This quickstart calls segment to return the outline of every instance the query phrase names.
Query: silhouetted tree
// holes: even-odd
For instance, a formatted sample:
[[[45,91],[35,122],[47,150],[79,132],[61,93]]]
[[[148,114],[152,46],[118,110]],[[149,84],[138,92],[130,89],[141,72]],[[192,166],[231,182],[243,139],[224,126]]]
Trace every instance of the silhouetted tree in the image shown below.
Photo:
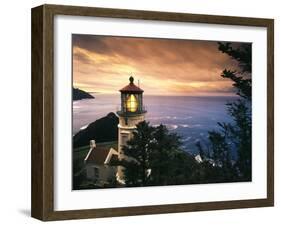
[[[173,133],[169,133],[168,129],[162,124],[159,126],[154,128],[153,137],[152,147],[153,147],[150,157],[151,179],[151,183],[157,185],[161,184],[163,185],[167,184],[171,181],[170,178],[174,176],[172,174],[173,160],[181,144],[179,136]]]
[[[249,103],[242,99],[235,102],[228,105],[228,111],[234,120],[234,125],[229,125],[229,129],[231,133],[231,139],[235,146],[237,153],[237,159],[236,166],[238,167],[240,176],[245,180],[251,180],[252,154],[252,119],[251,114],[250,103]]]
[[[123,161],[125,181],[128,186],[144,186],[148,184],[148,175],[150,167],[149,160],[152,151],[153,133],[154,129],[145,120],[136,125],[136,129],[133,133],[133,138],[126,143],[128,144],[124,146],[123,149],[124,154],[130,158]]]
[[[218,47],[220,51],[227,54],[238,62],[239,70],[234,70],[224,69],[221,75],[223,78],[227,78],[233,81],[233,86],[237,91],[237,95],[241,97],[236,101],[227,104],[227,108],[228,114],[233,118],[233,123],[218,123],[221,130],[219,131],[213,131],[209,132],[209,138],[212,148],[212,156],[216,163],[217,164],[221,164],[222,171],[231,178],[236,178],[238,173],[239,178],[246,181],[251,180],[251,160],[252,156],[251,152],[252,142],[251,138],[252,134],[251,100],[252,96],[252,81],[251,77],[252,63],[252,49],[251,44],[246,43],[240,44],[225,43],[219,42]],[[237,152],[237,159],[236,163],[233,167],[230,160],[230,154],[231,148]],[[229,143],[233,146],[229,147],[228,143]],[[200,146],[199,151],[201,151],[202,147]]]
[[[227,165],[230,160],[229,152],[230,150],[225,137],[219,132],[215,131],[210,131],[209,134],[209,139],[211,143],[213,152],[213,157],[215,164],[215,165],[219,166],[224,167]]]
[[[180,149],[181,141],[180,143],[180,138],[177,134],[169,132],[166,126],[162,125],[155,127],[150,126],[149,123],[144,121],[138,124],[136,129],[133,134],[133,138],[127,142],[127,145],[123,147],[124,154],[128,157],[123,162],[126,186],[136,186],[159,185],[186,184],[191,183],[196,183],[196,178],[195,174],[199,166],[192,156]]]

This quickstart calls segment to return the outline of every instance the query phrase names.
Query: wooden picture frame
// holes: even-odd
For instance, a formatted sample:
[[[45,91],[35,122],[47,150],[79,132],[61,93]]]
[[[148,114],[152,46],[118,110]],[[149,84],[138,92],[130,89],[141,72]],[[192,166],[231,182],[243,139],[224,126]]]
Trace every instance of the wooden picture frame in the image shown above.
[[[31,213],[32,217],[45,221],[58,220],[90,218],[153,214],[195,211],[228,209],[273,206],[274,204],[274,23],[273,19],[249,18],[240,17],[220,16],[145,11],[68,6],[52,5],[43,5],[32,9],[32,123],[32,191]],[[54,155],[53,151],[54,141],[53,137],[54,127],[54,34],[54,15],[65,15],[78,16],[133,19],[198,23],[226,25],[233,25],[263,27],[267,28],[267,198],[229,201],[206,202],[194,203],[183,203],[163,205],[91,209],[81,209],[65,211],[54,211]]]

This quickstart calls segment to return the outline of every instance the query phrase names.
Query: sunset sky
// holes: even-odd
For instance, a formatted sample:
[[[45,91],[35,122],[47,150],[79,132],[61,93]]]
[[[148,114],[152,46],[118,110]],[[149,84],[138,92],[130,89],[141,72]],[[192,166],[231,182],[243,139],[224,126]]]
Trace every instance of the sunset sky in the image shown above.
[[[74,34],[72,37],[73,43],[73,86],[89,92],[114,93],[129,83],[128,79],[130,75],[134,75],[136,86],[140,80],[140,87],[144,90],[146,95],[180,95],[184,96],[193,95],[233,95],[234,91],[232,87],[232,83],[227,79],[221,78],[221,73],[224,68],[236,68],[236,62],[230,59],[230,57],[224,54],[219,51],[217,42],[203,41],[182,40],[139,38],[112,37],[108,36],[79,35]]]

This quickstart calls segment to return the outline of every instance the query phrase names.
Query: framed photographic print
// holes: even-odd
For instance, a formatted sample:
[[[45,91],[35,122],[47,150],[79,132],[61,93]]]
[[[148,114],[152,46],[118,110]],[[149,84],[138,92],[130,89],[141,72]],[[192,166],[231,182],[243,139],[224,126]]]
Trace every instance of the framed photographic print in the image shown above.
[[[58,220],[210,210],[273,206],[274,202],[274,72],[273,68],[274,56],[274,23],[272,19],[250,18],[113,9],[50,5],[43,5],[32,9],[32,216],[42,220]]]

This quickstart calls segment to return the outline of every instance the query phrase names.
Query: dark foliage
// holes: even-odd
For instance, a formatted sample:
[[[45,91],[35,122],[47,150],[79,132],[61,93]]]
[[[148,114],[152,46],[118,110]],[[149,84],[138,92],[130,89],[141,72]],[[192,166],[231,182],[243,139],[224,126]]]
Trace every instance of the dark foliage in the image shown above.
[[[222,73],[221,77],[233,80],[233,85],[237,91],[237,95],[241,97],[238,100],[231,103],[227,103],[228,114],[233,118],[233,124],[219,122],[220,131],[209,131],[209,138],[211,145],[211,156],[214,161],[215,166],[220,166],[220,171],[218,177],[222,177],[228,180],[247,181],[251,180],[251,163],[252,159],[251,148],[252,138],[251,140],[252,132],[251,99],[252,95],[252,81],[251,77],[252,63],[252,53],[251,44],[242,44],[238,47],[234,48],[231,43],[222,43],[218,42],[220,51],[227,54],[237,61],[240,69],[240,71],[234,71],[225,69]],[[232,164],[230,154],[232,148],[237,154],[237,160],[235,164]],[[200,143],[197,145],[200,152],[204,155],[204,151]],[[230,143],[232,147],[229,146]]]
[[[134,160],[128,161],[124,164],[125,168],[124,172],[126,180],[126,184],[134,186],[144,186],[148,184],[148,176],[150,165],[149,159],[150,161],[151,154],[153,147],[153,140],[152,136],[153,132],[153,128],[147,122],[143,121],[138,124],[136,129],[133,133],[133,138],[127,142],[128,146],[123,146],[123,151],[125,155],[133,159]]]
[[[228,104],[228,110],[229,114],[233,117],[234,121],[234,125],[229,125],[228,128],[230,131],[231,139],[235,146],[237,153],[238,158],[236,164],[239,170],[239,173],[244,180],[251,180],[252,155],[252,123],[251,110],[249,106],[249,103],[242,99],[241,99],[236,102]]]
[[[241,68],[241,73],[246,72],[251,73],[252,71],[252,45],[249,43],[243,43],[238,45],[240,46],[236,47],[233,47],[233,44],[228,42],[227,43],[219,42],[218,43],[219,47],[218,48],[222,53],[226,53],[227,54],[239,63],[239,67]]]
[[[233,81],[233,85],[236,89],[237,91],[237,95],[248,100],[251,100],[252,81],[251,77],[252,63],[252,45],[248,43],[244,43],[239,45],[239,47],[234,48],[232,43],[225,43],[219,42],[218,45],[219,45],[219,49],[222,53],[226,53],[236,61],[237,61],[240,69],[239,71],[226,69],[222,72],[221,76],[224,78],[227,78]]]
[[[130,158],[130,160],[124,160],[121,164],[125,167],[124,171],[126,186],[150,186],[186,184],[198,183],[198,181],[204,181],[204,179],[200,178],[201,174],[201,167],[199,163],[197,163],[193,156],[181,150],[180,147],[181,143],[178,135],[169,132],[167,128],[163,125],[156,127],[151,126],[146,121],[139,123],[132,139],[128,141],[126,146],[123,147],[124,154]]]
[[[237,92],[236,94],[242,97],[250,100],[251,99],[252,83],[251,79],[249,78],[244,78],[237,73],[239,72],[225,69],[222,73],[221,77],[222,76],[224,78],[228,78],[232,80],[234,82],[233,85],[236,88]]]

